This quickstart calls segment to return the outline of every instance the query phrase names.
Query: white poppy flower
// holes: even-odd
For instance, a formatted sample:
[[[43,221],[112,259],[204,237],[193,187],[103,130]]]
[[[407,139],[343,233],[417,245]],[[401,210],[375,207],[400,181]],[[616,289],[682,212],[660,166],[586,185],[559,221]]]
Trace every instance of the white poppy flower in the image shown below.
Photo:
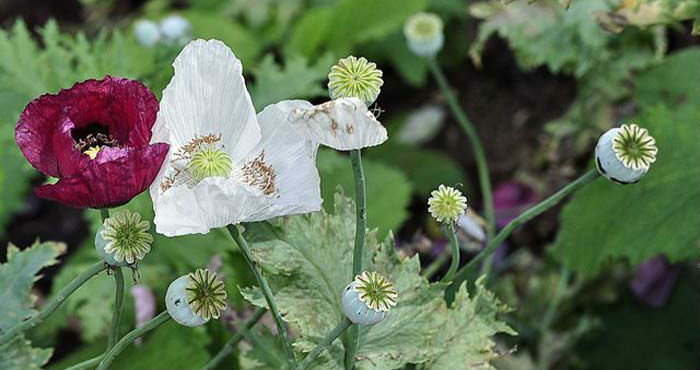
[[[289,122],[299,135],[309,140],[343,151],[358,149],[379,145],[388,139],[387,131],[366,106],[364,102],[356,97],[337,99],[315,106],[305,108],[301,107],[292,109],[289,116]]]
[[[309,109],[311,104],[301,101],[285,101],[268,106],[256,116],[242,73],[242,65],[229,48],[218,40],[194,40],[187,45],[173,63],[175,74],[163,93],[152,141],[170,143],[170,151],[159,174],[150,189],[154,207],[157,232],[170,236],[207,232],[211,229],[244,222],[260,221],[283,215],[319,211],[321,205],[319,176],[315,164],[317,145],[295,134],[286,118],[293,109]]]

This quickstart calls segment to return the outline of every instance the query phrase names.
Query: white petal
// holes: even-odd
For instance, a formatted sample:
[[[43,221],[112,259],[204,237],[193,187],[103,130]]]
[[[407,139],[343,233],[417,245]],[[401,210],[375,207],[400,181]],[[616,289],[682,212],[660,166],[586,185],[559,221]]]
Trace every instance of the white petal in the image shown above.
[[[222,142],[233,161],[237,163],[257,144],[261,137],[256,120],[255,110],[245,85],[241,63],[227,46],[218,40],[200,40],[189,42],[174,61],[175,75],[164,90],[157,119],[153,129],[154,135],[151,142],[168,142],[176,149],[198,136],[205,136],[211,134],[222,134]]]
[[[198,233],[205,234],[212,229],[238,223],[244,220],[246,210],[255,208],[259,202],[259,196],[235,179],[218,177],[204,179],[194,187],[180,186],[174,187],[163,193],[158,199],[154,199],[155,219],[156,231],[167,236],[174,236]]]
[[[274,194],[260,196],[260,201],[245,217],[245,221],[259,221],[285,215],[311,212],[320,210],[322,201],[320,194],[320,178],[315,164],[318,144],[305,139],[295,133],[286,119],[292,110],[311,108],[311,104],[305,101],[297,100],[289,100],[268,106],[258,114],[258,121],[261,128],[262,140],[249,156],[250,160],[256,158],[264,151],[265,162],[274,169],[275,175],[274,179],[276,190]]]
[[[306,109],[293,109],[290,114],[289,121],[294,129],[303,137],[338,150],[350,150],[379,145],[387,140],[387,131],[369,110],[362,101],[356,98],[344,98],[331,101]]]

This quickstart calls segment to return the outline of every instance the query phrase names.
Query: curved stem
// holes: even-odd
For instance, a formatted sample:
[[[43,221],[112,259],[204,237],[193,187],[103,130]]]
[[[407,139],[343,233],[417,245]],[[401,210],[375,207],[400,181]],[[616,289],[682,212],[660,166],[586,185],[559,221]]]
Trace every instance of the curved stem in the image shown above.
[[[227,228],[233,239],[239,247],[247,263],[254,274],[264,296],[269,309],[273,316],[277,329],[285,348],[291,367],[296,367],[296,362],[294,352],[288,337],[286,326],[281,316],[274,300],[274,296],[267,281],[258,266],[245,239],[240,232],[236,225],[228,225]]]
[[[451,249],[451,263],[447,273],[444,276],[441,281],[448,282],[452,280],[459,267],[460,257],[460,250],[454,225],[454,223],[450,223],[447,227],[447,232]]]
[[[267,311],[265,308],[259,308],[251,318],[240,328],[216,355],[216,356],[209,361],[201,370],[212,370],[227,356],[233,351],[235,347],[249,330],[260,320]]]
[[[501,243],[516,229],[521,225],[544,212],[557,204],[564,198],[578,189],[596,179],[599,175],[596,169],[591,169],[583,175],[546,199],[521,214],[505,226],[488,244],[483,250],[456,273],[454,280],[455,284],[450,288],[458,287],[462,281],[466,278],[479,263],[492,254]]]
[[[437,273],[450,256],[450,253],[443,251],[424,269],[422,273],[425,278],[429,280]]]
[[[347,329],[351,326],[356,327],[348,318],[344,318],[344,320],[340,323],[320,342],[316,346],[303,360],[299,365],[298,369],[302,370],[308,367],[319,354],[325,349]]]
[[[114,345],[119,334],[120,321],[122,308],[123,304],[124,288],[124,280],[122,271],[121,267],[111,267],[114,274],[116,292],[115,293],[115,301],[114,312],[111,327],[108,338],[108,343],[107,350],[111,349]]]
[[[493,236],[495,228],[495,221],[491,185],[485,152],[477,133],[473,125],[460,105],[441,69],[439,65],[433,57],[428,60],[428,65],[439,87],[447,100],[448,105],[456,119],[467,135],[474,153],[477,166],[480,188],[483,200],[484,212],[488,223],[487,228],[487,233],[490,240]]]
[[[361,151],[360,149],[350,151],[350,156],[355,182],[356,223],[356,228],[353,255],[353,274],[351,278],[361,273],[363,268],[363,263],[365,236],[367,220],[366,201],[366,188],[364,172],[362,164]],[[349,370],[353,369],[357,351],[359,347],[359,327],[353,325],[348,332],[347,337],[347,343],[345,357],[345,368]]]
[[[102,208],[104,209],[100,209],[100,210],[101,217],[103,224],[105,220],[110,217],[109,209],[107,208]]]
[[[120,339],[104,356],[104,357],[96,369],[101,370],[107,369],[108,367],[114,360],[125,348],[139,337],[156,328],[171,318],[167,311],[164,311],[141,326],[133,330]]]
[[[0,344],[4,344],[17,334],[34,327],[42,322],[49,316],[74,292],[88,280],[92,277],[103,271],[108,267],[103,261],[94,264],[80,274],[67,285],[52,299],[48,302],[38,314],[12,328],[0,336]]]
[[[100,354],[100,355],[71,366],[65,369],[66,370],[82,370],[90,368],[92,368],[100,363],[101,359],[103,358],[103,354]]]

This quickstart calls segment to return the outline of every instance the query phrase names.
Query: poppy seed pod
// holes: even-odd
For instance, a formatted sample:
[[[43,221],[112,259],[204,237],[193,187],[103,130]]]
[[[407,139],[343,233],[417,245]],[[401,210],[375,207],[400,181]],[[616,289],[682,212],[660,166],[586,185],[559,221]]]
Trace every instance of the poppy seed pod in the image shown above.
[[[396,305],[397,299],[397,293],[393,285],[381,275],[375,272],[368,272],[366,271],[359,275],[344,289],[342,297],[342,305],[343,311],[350,321],[356,324],[364,326],[370,326],[375,325],[382,321],[388,314],[391,307]]]
[[[153,240],[152,235],[148,232],[150,225],[148,221],[142,220],[138,213],[125,210],[106,219],[95,235],[95,247],[98,253],[110,266],[125,266],[134,264],[141,260],[151,250],[150,246]]]
[[[655,139],[651,137],[646,129],[641,128],[635,124],[631,124],[608,130],[599,139],[595,151],[596,166],[600,174],[612,181],[622,184],[630,184],[638,182],[648,171],[651,165],[656,159],[657,150]]]
[[[444,25],[440,17],[432,13],[417,13],[409,18],[406,22],[403,29],[409,49],[416,55],[426,57],[431,57],[437,54],[442,48],[444,41],[443,29]]]
[[[226,292],[224,288],[224,283],[213,273],[207,269],[199,269],[194,272],[180,277],[172,282],[168,288],[166,295],[166,305],[169,315],[177,322],[182,325],[192,327],[203,325],[212,318],[219,318],[221,311],[226,307]]]

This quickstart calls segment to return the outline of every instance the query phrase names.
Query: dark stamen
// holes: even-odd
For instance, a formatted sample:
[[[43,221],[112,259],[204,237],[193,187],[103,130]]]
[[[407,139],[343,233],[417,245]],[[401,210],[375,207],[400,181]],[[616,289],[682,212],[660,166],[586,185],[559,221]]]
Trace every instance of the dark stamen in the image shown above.
[[[76,128],[71,131],[71,135],[75,143],[75,148],[82,152],[91,147],[98,146],[100,147],[105,146],[111,147],[118,146],[118,142],[110,135],[108,127],[97,123],[93,123],[83,127]]]

